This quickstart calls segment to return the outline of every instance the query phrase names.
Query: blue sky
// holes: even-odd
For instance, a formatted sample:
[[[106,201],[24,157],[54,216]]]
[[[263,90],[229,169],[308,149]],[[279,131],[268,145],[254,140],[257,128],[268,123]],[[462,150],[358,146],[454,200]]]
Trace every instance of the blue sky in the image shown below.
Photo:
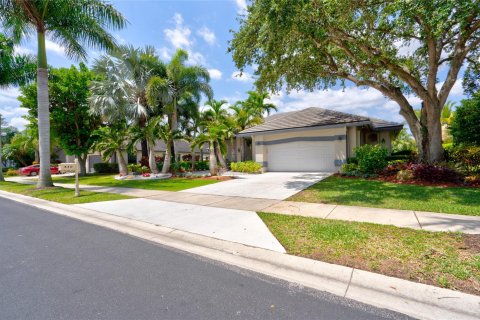
[[[246,91],[253,89],[252,70],[248,70],[240,78],[231,57],[227,52],[228,42],[232,36],[230,31],[238,28],[237,16],[242,13],[246,6],[245,0],[180,0],[174,1],[152,0],[120,0],[112,2],[116,8],[125,15],[129,22],[128,28],[114,33],[120,43],[127,43],[137,46],[153,45],[162,59],[168,61],[173,52],[178,48],[186,49],[190,56],[190,63],[203,65],[209,70],[216,99],[224,99],[232,103],[246,97]],[[379,92],[373,89],[358,88],[350,86],[344,89],[336,88],[325,91],[280,93],[272,96],[271,101],[279,107],[279,111],[290,111],[315,106],[363,115],[378,117],[383,119],[403,122],[403,118],[399,116],[397,104],[384,98]],[[0,89],[0,113],[14,126],[23,128],[25,121],[22,117],[27,112],[17,102],[18,88]],[[62,48],[51,41],[47,41],[47,53],[50,65],[57,67],[66,67],[79,62],[70,60],[65,56]],[[36,42],[34,38],[23,43],[17,48],[18,52],[36,53]],[[459,80],[450,94],[450,100],[457,101],[464,97]],[[89,63],[102,52],[89,51]],[[419,105],[419,100],[412,96],[410,100],[413,105]],[[404,50],[409,51],[408,46]]]

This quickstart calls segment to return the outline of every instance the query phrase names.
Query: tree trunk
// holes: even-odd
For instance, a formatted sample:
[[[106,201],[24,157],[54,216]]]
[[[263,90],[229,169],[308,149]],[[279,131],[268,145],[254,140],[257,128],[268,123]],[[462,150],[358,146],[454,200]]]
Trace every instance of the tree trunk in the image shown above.
[[[77,157],[79,165],[79,176],[86,176],[86,160],[88,155],[81,155]]]
[[[429,145],[428,154],[428,162],[433,163],[440,162],[444,160],[444,151],[442,143],[442,137],[441,114],[441,108],[436,107],[432,107],[429,111],[429,116],[427,120],[428,136]]]
[[[170,149],[170,145],[168,142],[166,146],[164,161],[163,164],[162,173],[168,173],[170,169],[171,160]]]
[[[196,158],[195,160],[196,154],[193,150],[193,152],[191,152],[191,168],[192,172],[195,171],[195,166]]]
[[[121,150],[117,150],[117,152],[116,152],[119,169],[119,174],[123,176],[128,174],[128,170],[127,165],[125,159]]]
[[[5,181],[3,174],[3,166],[2,149],[2,117],[0,113],[0,181]]]
[[[148,148],[148,156],[150,169],[151,173],[156,174],[158,174],[159,173],[157,165],[155,159],[155,153],[154,149],[155,145],[149,143]]]
[[[227,169],[227,165],[224,157],[220,149],[220,147],[217,143],[215,148],[216,152],[216,154],[220,163],[221,164],[219,165],[225,169]]]
[[[173,100],[173,110],[171,120],[171,128],[170,128],[172,133],[176,131],[178,127],[177,107],[177,102],[175,97]],[[176,156],[175,145],[174,140],[172,140],[171,147],[171,153],[173,157],[173,162],[176,162]]]
[[[38,112],[39,149],[40,157],[40,173],[37,186],[39,188],[52,187],[53,183],[50,170],[50,128],[49,107],[48,84],[48,70],[45,43],[45,34],[42,32],[38,32],[38,49],[37,88]]]
[[[141,151],[142,157],[146,157],[145,158],[149,157],[148,148],[148,144],[146,140],[142,138],[141,143]],[[145,127],[146,123],[146,119],[144,115],[141,115],[138,120],[138,125],[141,129]]]
[[[217,171],[217,164],[215,152],[215,147],[213,142],[210,142],[210,146],[209,163],[209,168],[211,176],[216,176],[218,172]]]

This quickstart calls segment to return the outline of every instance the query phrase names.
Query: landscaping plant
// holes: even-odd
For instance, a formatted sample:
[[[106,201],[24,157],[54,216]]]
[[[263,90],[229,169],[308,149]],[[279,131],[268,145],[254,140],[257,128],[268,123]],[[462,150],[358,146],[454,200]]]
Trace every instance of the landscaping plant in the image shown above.
[[[245,161],[243,162],[233,162],[230,164],[231,168],[231,170],[235,172],[252,173],[259,173],[262,167],[259,163],[252,161]]]
[[[374,145],[376,146],[366,144],[362,146],[355,148],[355,154],[358,161],[358,171],[365,174],[371,174],[378,173],[386,167],[388,163],[387,161],[388,151],[384,146],[380,145]]]

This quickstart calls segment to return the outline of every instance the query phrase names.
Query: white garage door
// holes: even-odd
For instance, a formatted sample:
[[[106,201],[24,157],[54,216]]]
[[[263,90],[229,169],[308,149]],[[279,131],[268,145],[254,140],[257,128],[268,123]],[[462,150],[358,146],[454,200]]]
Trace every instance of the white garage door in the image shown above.
[[[269,145],[267,145],[268,159],[268,171],[328,171],[332,172],[338,170],[335,166],[335,155],[334,142],[330,141],[299,141],[297,142],[292,142]]]

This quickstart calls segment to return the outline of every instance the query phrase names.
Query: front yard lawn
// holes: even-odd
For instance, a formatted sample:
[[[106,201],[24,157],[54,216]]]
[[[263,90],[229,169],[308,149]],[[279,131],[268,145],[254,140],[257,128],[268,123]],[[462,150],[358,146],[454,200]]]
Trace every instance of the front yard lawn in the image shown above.
[[[77,204],[93,202],[116,200],[128,199],[132,197],[117,194],[107,193],[101,193],[81,190],[79,198],[74,196],[74,190],[58,187],[40,189],[36,189],[36,185],[30,185],[11,182],[0,182],[0,190],[15,193],[51,201],[59,202],[65,204]]]
[[[373,180],[345,178],[332,176],[291,197],[289,200],[296,201],[370,207],[423,211],[480,216],[480,188],[424,186],[392,183]]]
[[[347,266],[423,283],[459,290],[469,293],[480,295],[480,235],[471,235],[456,233],[449,233],[433,232],[366,223],[337,221],[314,218],[266,213],[258,213],[261,218],[275,236],[290,254]]]
[[[136,188],[141,189],[171,191],[179,191],[211,184],[219,182],[218,180],[212,179],[177,178],[163,179],[137,180],[115,180],[113,175],[92,174],[80,178],[80,184],[113,187]],[[76,182],[73,177],[54,177],[54,182],[72,184]]]

